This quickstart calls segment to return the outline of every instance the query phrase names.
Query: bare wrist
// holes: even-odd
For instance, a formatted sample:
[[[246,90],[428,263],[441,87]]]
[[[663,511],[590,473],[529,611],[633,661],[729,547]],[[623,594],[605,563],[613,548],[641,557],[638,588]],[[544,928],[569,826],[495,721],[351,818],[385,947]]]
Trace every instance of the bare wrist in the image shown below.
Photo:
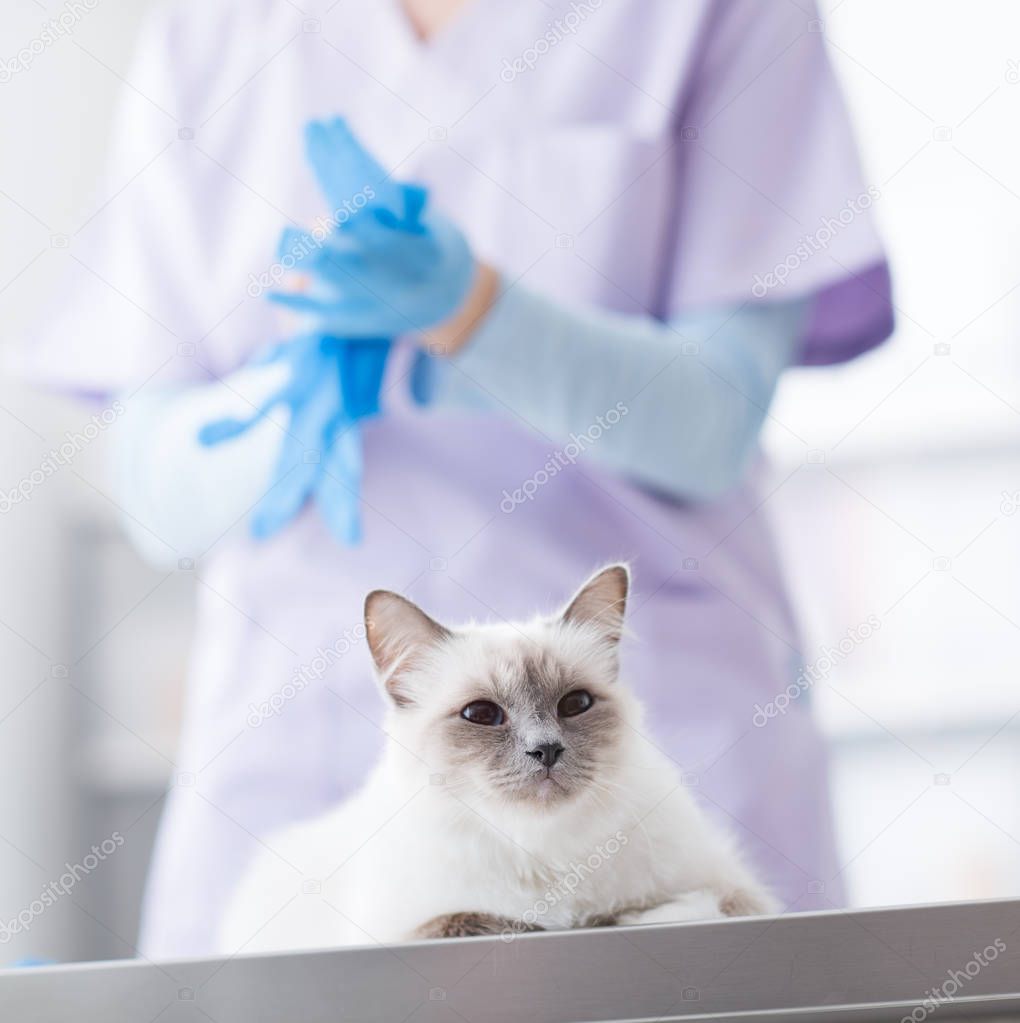
[[[455,354],[468,343],[489,312],[497,296],[499,277],[495,269],[487,264],[478,262],[475,279],[471,289],[458,311],[447,320],[422,333],[421,343],[434,355],[449,357]]]

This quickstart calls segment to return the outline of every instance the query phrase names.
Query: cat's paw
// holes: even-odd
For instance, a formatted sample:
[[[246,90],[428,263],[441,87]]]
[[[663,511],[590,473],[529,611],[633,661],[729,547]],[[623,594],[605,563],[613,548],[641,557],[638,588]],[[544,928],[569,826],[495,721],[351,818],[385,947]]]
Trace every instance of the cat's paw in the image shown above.
[[[625,912],[618,916],[616,922],[620,925],[667,923],[675,923],[699,920],[719,919],[724,915],[720,906],[720,901],[714,893],[707,891],[697,891],[688,893],[652,908]]]
[[[461,913],[443,914],[433,918],[416,929],[412,935],[413,939],[424,940],[457,937],[502,935],[544,930],[541,927],[497,915],[477,912],[459,912]]]
[[[719,906],[722,914],[728,917],[735,917],[759,915],[768,915],[776,913],[779,907],[774,898],[766,892],[743,889],[735,889],[719,897]]]

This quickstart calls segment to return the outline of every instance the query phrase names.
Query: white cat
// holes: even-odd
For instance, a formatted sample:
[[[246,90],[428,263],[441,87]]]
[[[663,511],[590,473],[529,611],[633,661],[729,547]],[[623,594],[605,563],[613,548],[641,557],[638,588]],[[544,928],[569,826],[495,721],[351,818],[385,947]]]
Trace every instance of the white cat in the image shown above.
[[[587,581],[560,616],[518,625],[474,625],[450,631],[397,594],[376,590],[366,600],[367,637],[389,705],[387,750],[360,793],[331,812],[272,837],[236,890],[218,943],[225,954],[587,926],[692,920],[775,911],[774,902],[741,861],[731,840],[707,819],[680,781],[673,764],[644,734],[638,703],[619,681],[617,655],[629,582],[628,569],[616,564]]]

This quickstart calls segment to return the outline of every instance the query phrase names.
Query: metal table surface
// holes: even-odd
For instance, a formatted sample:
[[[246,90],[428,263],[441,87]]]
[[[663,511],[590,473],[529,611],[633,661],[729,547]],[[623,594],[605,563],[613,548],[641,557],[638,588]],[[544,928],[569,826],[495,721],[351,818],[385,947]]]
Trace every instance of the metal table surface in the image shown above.
[[[520,935],[508,941],[500,938],[459,939],[391,946],[157,963],[131,961],[0,972],[0,1019],[28,1023],[290,1023],[402,1023],[587,1023],[636,1020],[717,1021],[876,1021],[969,1019],[1020,1016],[1020,899],[904,908],[817,913],[708,922]]]

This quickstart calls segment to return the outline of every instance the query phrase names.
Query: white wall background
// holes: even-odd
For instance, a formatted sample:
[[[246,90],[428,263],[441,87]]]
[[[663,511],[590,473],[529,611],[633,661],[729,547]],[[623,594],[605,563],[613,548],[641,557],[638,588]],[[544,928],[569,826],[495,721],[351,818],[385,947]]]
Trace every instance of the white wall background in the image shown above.
[[[1006,2],[836,0],[825,5],[824,25],[832,56],[849,95],[871,182],[882,191],[875,208],[894,263],[898,328],[892,345],[842,370],[791,373],[780,393],[767,434],[780,488],[769,502],[790,566],[810,651],[835,643],[874,613],[882,628],[839,663],[814,695],[837,746],[836,790],[846,875],[855,902],[876,904],[1020,894],[1020,787],[1017,783],[1020,722],[1020,521],[1014,496],[1020,486],[1020,148],[1010,127],[1020,115],[1020,6]],[[806,462],[810,450],[824,453],[825,463]]]
[[[154,582],[148,572],[116,541],[114,511],[89,481],[102,479],[102,437],[69,466],[47,480],[29,501],[0,516],[0,803],[0,903],[5,921],[32,902],[68,865],[79,866],[91,847],[134,821],[164,785],[157,749],[171,741],[156,734],[159,699],[149,709],[138,706],[138,682],[145,680],[158,693],[161,682],[178,682],[189,609],[177,586],[140,613],[138,603]],[[114,103],[123,88],[133,38],[149,4],[138,0],[103,0],[77,23],[73,34],[57,40],[36,57],[30,69],[0,84],[0,262],[0,343],[9,343],[23,324],[60,301],[59,282],[76,230],[106,199],[99,186]],[[0,946],[0,966],[30,956],[55,959],[132,954],[138,886],[157,808],[136,825],[122,851],[34,919],[28,934]],[[88,422],[93,411],[26,390],[22,383],[0,376],[0,475],[5,491],[41,465],[47,452]],[[43,21],[65,10],[56,0],[8,0],[0,11],[0,61],[39,37]],[[131,730],[120,728],[92,702],[102,689],[117,688],[122,698],[103,700]],[[163,712],[164,732],[173,726],[173,712]]]
[[[812,695],[835,741],[837,802],[847,877],[856,902],[871,904],[1020,894],[1020,801],[1017,787],[1020,725],[1020,517],[1002,495],[1020,491],[1020,358],[1016,344],[1020,292],[1020,9],[1011,0],[828,0],[823,18],[838,69],[847,87],[895,267],[900,326],[893,344],[846,369],[793,373],[783,386],[765,440],[776,461],[776,490],[768,505],[782,537],[811,651],[839,643],[849,628],[876,614],[882,628],[839,663]],[[115,539],[113,510],[89,483],[101,473],[102,440],[80,462],[46,483],[46,490],[0,519],[0,907],[27,905],[66,862],[75,863],[114,826],[135,825],[138,836],[110,866],[38,919],[27,938],[0,947],[0,964],[26,954],[57,957],[129,954],[140,874],[172,743],[173,701],[188,625],[186,577],[149,597],[154,580]],[[18,325],[58,301],[62,243],[107,197],[96,192],[113,101],[123,87],[131,39],[147,4],[141,0],[103,0],[75,31],[43,52],[29,71],[0,86],[0,302],[0,341],[10,341]],[[85,412],[0,380],[0,479],[13,482],[32,470],[65,429],[81,428]],[[38,34],[41,19],[63,8],[53,0],[7,0],[0,12],[0,59]],[[119,718],[113,722],[88,699],[100,691]]]

